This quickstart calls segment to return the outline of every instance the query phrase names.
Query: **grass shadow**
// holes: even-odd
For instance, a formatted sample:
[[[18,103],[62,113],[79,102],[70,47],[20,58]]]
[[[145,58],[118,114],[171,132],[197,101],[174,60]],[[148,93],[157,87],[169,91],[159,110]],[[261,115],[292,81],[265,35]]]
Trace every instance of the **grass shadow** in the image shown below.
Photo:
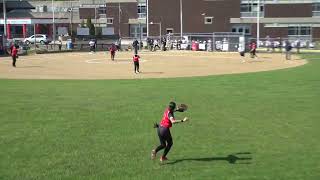
[[[243,152],[239,153],[231,154],[225,157],[213,157],[195,158],[188,158],[180,159],[165,163],[165,164],[170,165],[171,163],[171,165],[182,162],[187,161],[199,161],[203,162],[218,161],[226,161],[231,164],[251,164],[251,162],[252,158],[247,156],[249,156],[252,154],[249,152]],[[242,157],[242,156],[246,156],[247,157]]]

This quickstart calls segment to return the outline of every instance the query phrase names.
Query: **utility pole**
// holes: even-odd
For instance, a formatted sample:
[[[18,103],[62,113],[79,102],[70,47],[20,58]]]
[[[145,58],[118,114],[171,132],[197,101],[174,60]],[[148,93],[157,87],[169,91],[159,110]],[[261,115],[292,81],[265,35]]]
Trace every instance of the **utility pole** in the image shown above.
[[[93,0],[93,2],[95,10],[95,18],[94,31],[94,32],[95,37],[97,33],[96,32],[97,18],[97,14],[96,7],[95,0]]]
[[[146,17],[147,31],[147,37],[149,37],[149,0],[146,0],[146,9],[147,13],[146,11]]]
[[[139,22],[139,32],[140,38],[139,36],[140,41],[139,44],[139,48],[140,50],[142,39],[142,33],[141,26],[141,22]]]
[[[257,10],[257,48],[259,48],[260,44],[260,0],[258,0],[257,7],[258,5]]]
[[[118,3],[118,17],[119,15],[118,19],[119,25],[118,30],[119,38],[121,38],[121,10],[120,3]]]
[[[53,49],[55,49],[55,37],[56,33],[55,26],[55,13],[54,0],[52,0],[52,4],[53,18],[52,16],[53,20],[52,18],[53,26],[53,42],[54,44]]]
[[[73,21],[73,8],[72,1],[70,1],[70,34],[72,38],[73,34],[73,23],[72,25]]]
[[[7,39],[7,24],[6,11],[6,7],[5,0],[3,0],[3,13],[4,27],[4,34]]]
[[[183,32],[183,11],[182,8],[183,10],[182,4],[182,0],[180,0],[180,36],[182,40]]]

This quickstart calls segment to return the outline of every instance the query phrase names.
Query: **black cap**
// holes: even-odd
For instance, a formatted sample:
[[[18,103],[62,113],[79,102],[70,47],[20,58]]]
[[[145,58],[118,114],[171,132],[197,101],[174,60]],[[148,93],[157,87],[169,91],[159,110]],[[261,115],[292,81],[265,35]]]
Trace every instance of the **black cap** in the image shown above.
[[[172,101],[172,102],[169,103],[169,109],[172,111],[174,111],[176,107],[176,103]]]

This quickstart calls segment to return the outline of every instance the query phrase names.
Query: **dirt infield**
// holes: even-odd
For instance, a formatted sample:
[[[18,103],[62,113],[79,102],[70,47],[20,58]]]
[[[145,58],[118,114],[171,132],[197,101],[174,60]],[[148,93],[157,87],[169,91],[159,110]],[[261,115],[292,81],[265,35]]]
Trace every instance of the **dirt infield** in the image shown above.
[[[294,56],[292,60],[286,62],[284,54],[258,54],[258,59],[253,59],[245,57],[246,62],[242,63],[242,57],[237,53],[218,53],[202,52],[180,51],[162,52],[144,52],[140,53],[141,58],[140,69],[142,73],[138,74],[134,73],[132,61],[132,52],[120,52],[116,54],[116,59],[114,62],[110,60],[110,53],[100,52],[94,54],[74,52],[70,53],[33,55],[29,56],[23,56],[18,59],[16,68],[11,67],[11,57],[0,58],[0,78],[13,79],[129,79],[152,78],[184,77],[199,76],[253,72],[264,71],[295,67],[307,63],[307,61]]]

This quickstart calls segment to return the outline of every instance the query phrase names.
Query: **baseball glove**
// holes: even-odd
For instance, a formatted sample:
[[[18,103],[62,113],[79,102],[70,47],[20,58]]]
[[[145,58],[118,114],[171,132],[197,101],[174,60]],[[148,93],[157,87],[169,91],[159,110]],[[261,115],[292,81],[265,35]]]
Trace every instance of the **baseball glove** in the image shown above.
[[[176,111],[181,112],[183,112],[187,110],[188,108],[189,107],[185,104],[179,104],[176,110]]]

